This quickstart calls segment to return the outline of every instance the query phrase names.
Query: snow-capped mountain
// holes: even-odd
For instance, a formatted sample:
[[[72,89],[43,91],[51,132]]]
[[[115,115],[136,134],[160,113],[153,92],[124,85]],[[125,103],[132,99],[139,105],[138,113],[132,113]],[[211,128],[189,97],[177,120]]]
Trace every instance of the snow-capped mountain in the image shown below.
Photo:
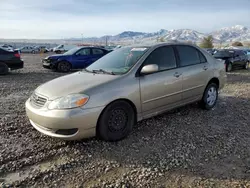
[[[165,40],[172,40],[185,41],[189,41],[196,42],[200,40],[202,40],[203,37],[205,37],[205,34],[200,33],[196,31],[189,29],[180,29],[176,30],[172,30],[168,31],[168,32],[164,37]]]
[[[247,27],[239,25],[235,25],[237,26],[230,27],[226,27],[219,30],[215,31],[209,34],[211,34],[216,39],[223,42],[241,41],[249,41],[250,39],[250,29],[247,28]]]
[[[214,31],[210,33],[203,33],[193,30],[189,29],[185,29],[169,30],[162,29],[156,32],[148,33],[143,32],[125,31],[117,35],[111,36],[104,36],[99,38],[95,37],[91,38],[85,38],[84,41],[87,42],[103,42],[106,40],[110,41],[108,42],[124,43],[128,44],[135,43],[155,42],[158,40],[173,40],[184,41],[199,42],[205,37],[211,34],[214,38],[214,42],[220,42],[225,43],[223,42],[242,41],[250,41],[250,29],[244,26],[238,25],[231,27],[226,27],[216,31]]]

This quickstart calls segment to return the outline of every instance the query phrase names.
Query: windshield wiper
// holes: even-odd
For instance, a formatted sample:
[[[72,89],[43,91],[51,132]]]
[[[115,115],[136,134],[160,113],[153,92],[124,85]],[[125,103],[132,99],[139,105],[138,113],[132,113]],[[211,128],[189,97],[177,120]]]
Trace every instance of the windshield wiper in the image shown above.
[[[81,70],[87,72],[92,73],[96,73],[93,71],[89,70],[85,68],[86,69],[83,69]]]
[[[94,73],[101,72],[105,74],[115,75],[115,73],[111,71],[107,71],[102,69],[97,69],[99,70],[92,70]]]

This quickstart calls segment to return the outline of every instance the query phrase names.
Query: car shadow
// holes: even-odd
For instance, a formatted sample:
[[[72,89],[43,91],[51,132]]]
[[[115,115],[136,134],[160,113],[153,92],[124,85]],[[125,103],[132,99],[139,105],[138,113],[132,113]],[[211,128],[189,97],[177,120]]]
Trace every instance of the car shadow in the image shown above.
[[[250,146],[250,130],[249,126],[250,118],[249,114],[250,108],[250,101],[242,98],[224,96],[220,98],[216,107],[210,111],[201,110],[197,104],[193,104],[180,108],[171,111],[153,118],[138,123],[135,127],[131,135],[119,142],[108,142],[100,141],[96,138],[80,141],[67,143],[72,147],[77,148],[82,153],[86,152],[86,144],[91,147],[88,148],[92,155],[92,160],[102,160],[115,161],[126,166],[135,164],[148,168],[155,168],[162,169],[165,174],[171,175],[176,174],[190,176],[188,177],[210,178],[222,180],[225,179],[250,180]],[[165,182],[164,176],[159,181]]]
[[[240,71],[236,71],[229,73],[227,73],[227,83],[231,84],[244,83],[250,83],[250,70],[238,70]]]

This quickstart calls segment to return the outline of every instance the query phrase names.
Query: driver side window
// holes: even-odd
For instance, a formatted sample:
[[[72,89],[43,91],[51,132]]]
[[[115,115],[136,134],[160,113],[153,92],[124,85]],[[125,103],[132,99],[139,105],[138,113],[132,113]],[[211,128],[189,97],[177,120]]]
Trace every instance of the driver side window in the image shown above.
[[[91,54],[91,50],[88,48],[84,48],[80,50],[76,53],[76,55],[85,56],[90,55]]]

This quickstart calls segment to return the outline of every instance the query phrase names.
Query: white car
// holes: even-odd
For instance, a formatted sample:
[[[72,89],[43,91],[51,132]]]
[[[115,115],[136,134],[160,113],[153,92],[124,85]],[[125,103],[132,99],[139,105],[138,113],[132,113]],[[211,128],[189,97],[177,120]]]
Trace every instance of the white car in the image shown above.
[[[37,53],[40,51],[38,49],[30,46],[26,46],[24,47],[23,47],[17,50],[21,53]]]
[[[76,47],[78,46],[74,45],[66,45],[62,44],[58,46],[53,49],[53,52],[58,53],[58,54],[63,53]]]

